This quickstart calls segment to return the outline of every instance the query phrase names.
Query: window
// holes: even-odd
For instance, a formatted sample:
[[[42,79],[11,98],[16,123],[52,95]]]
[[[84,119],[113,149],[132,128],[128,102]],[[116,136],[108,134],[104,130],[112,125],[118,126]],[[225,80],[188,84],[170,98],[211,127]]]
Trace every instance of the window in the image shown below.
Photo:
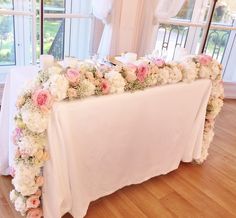
[[[0,66],[9,65],[14,65],[15,63],[15,43],[14,24],[14,17],[9,15],[5,16],[4,15],[0,15]],[[13,2],[10,0],[0,0],[0,9],[13,9]]]
[[[186,0],[182,8],[175,18],[177,19],[190,20],[192,19],[192,16],[195,4],[195,0]]]
[[[203,31],[205,27],[207,16],[210,6],[210,0],[207,1],[203,0],[186,0],[186,1],[181,10],[176,17],[172,18],[171,21],[163,21],[159,27],[158,35],[155,48],[162,52],[160,54],[167,56],[167,59],[174,59],[178,47],[185,47],[190,54],[198,54],[200,51],[203,38]],[[213,57],[223,64],[225,66],[224,75],[224,80],[231,81],[236,81],[236,72],[234,67],[234,63],[236,58],[236,0],[223,0],[225,1],[218,0],[213,16],[213,20],[211,24],[211,28],[209,32],[204,50],[204,52]]]
[[[177,23],[180,21],[184,23],[189,23],[189,21],[193,20],[196,15],[196,13],[194,13],[194,9],[197,1],[195,0],[186,0],[180,11],[177,15],[176,17],[172,18],[173,22],[163,23],[160,24],[156,43],[155,49],[161,51],[162,55],[168,57],[166,58],[170,60],[173,59],[176,54],[176,49],[179,47],[186,47],[187,42],[189,34],[190,29],[192,28],[188,25],[178,25]]]
[[[71,56],[76,57],[82,59],[90,57],[90,45],[92,30],[92,26],[93,18],[91,15],[91,0],[85,0],[87,1],[79,0],[80,1],[67,0],[69,1],[61,0],[48,1],[45,1],[44,8],[44,53],[51,54],[57,59],[62,59],[66,56]]]
[[[90,56],[90,40],[92,32],[93,16],[91,16],[91,0],[80,0],[76,1],[72,0],[44,0],[44,35],[43,50],[45,54],[52,54],[58,59],[62,59],[66,56],[72,56],[80,58],[86,58]],[[40,52],[40,0],[0,0],[0,72],[6,72],[7,66],[35,64],[39,58]]]

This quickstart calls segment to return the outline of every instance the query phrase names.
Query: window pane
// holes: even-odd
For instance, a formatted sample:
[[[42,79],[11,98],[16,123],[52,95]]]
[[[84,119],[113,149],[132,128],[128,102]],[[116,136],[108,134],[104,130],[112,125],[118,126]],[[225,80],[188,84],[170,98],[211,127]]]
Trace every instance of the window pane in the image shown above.
[[[225,30],[219,30],[213,29],[215,30],[210,30],[208,35],[207,42],[206,46],[204,51],[209,55],[217,59],[221,62],[227,45],[230,34],[231,31]]]
[[[12,0],[0,0],[0,8],[9,9],[13,9],[13,4]]]
[[[44,22],[44,53],[52,54],[56,59],[63,59],[64,55],[64,35],[65,23],[64,19],[58,19],[54,18],[56,19],[45,19]]]
[[[182,8],[175,18],[180,19],[182,19],[191,20],[192,16],[195,3],[196,0],[186,0]]]
[[[230,25],[232,25],[233,21],[234,18],[235,20],[236,10],[236,1],[234,0],[226,0],[222,1],[219,1],[217,2],[213,17],[213,22],[218,23]]]
[[[180,26],[172,25],[160,24],[160,26],[158,30],[157,42],[156,43],[155,49],[159,51],[160,53],[160,55],[167,56],[166,58],[169,60],[173,59],[175,55],[176,49],[178,47],[185,47],[185,44],[186,42],[189,29],[189,27]]]
[[[14,36],[14,23],[13,16],[0,16],[0,65],[11,65],[15,64],[15,55]]]
[[[64,13],[65,11],[65,1],[63,0],[45,0],[44,3],[44,12],[47,13]]]

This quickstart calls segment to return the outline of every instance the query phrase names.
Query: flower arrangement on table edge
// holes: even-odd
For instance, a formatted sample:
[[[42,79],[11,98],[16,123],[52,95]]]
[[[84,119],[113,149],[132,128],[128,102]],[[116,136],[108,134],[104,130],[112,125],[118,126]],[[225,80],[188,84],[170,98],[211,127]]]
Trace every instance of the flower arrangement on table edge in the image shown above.
[[[74,100],[96,95],[104,95],[142,90],[148,87],[184,82],[189,83],[197,79],[210,79],[212,82],[212,88],[210,98],[207,107],[202,148],[202,157],[195,162],[201,163],[205,160],[208,154],[208,149],[214,135],[213,129],[216,117],[223,105],[222,67],[217,61],[206,55],[202,54],[197,56],[190,56],[180,62],[165,62],[164,60],[155,58],[144,58],[139,60],[137,64],[127,64],[120,66],[112,66],[104,65],[93,62],[79,62],[65,68],[56,63],[51,67],[46,70],[40,71],[37,77],[22,93],[19,97],[16,104],[18,112],[15,118],[16,127],[13,134],[13,141],[15,145],[15,159],[12,168],[13,184],[15,189],[10,192],[10,199],[15,204],[15,209],[28,218],[37,217],[43,217],[43,212],[41,206],[42,187],[44,182],[42,171],[45,162],[49,157],[46,149],[47,137],[46,131],[51,108],[54,102],[58,102],[64,100]]]

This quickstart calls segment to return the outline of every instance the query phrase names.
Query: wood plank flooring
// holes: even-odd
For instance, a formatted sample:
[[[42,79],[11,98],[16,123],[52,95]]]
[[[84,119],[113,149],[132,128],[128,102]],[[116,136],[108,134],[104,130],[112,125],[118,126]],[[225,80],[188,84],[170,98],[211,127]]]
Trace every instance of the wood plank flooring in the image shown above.
[[[231,218],[236,217],[236,100],[226,100],[223,109],[217,120],[215,131],[216,135],[210,149],[210,154],[207,161],[201,166],[194,164],[181,164],[178,169],[166,175],[156,177],[138,185],[133,185],[122,189],[111,195],[102,198],[92,203],[91,204],[87,213],[86,218],[157,218],[180,217],[199,218],[203,217],[208,218]],[[10,177],[0,177],[0,218],[20,218],[13,208],[9,201],[8,194],[11,188]],[[68,214],[62,218],[69,218],[72,217]]]

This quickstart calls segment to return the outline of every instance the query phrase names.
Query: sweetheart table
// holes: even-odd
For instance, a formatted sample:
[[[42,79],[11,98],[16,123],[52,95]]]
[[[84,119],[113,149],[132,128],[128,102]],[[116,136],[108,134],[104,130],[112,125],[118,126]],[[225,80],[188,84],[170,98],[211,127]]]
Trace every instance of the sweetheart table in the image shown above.
[[[155,176],[165,174],[178,168],[181,161],[190,162],[204,158],[207,150],[203,152],[203,141],[208,147],[212,136],[212,131],[212,123],[221,106],[221,88],[219,73],[220,68],[218,66],[214,82],[211,77],[214,76],[214,71],[209,71],[209,77],[199,71],[199,78],[191,82],[181,82],[182,75],[178,83],[160,86],[151,86],[133,93],[128,92],[112,95],[94,96],[71,101],[55,101],[50,109],[46,132],[47,140],[45,145],[50,157],[43,167],[44,183],[38,174],[33,179],[33,183],[39,184],[40,188],[43,183],[42,196],[43,217],[48,218],[59,218],[68,212],[76,218],[84,217],[91,201],[112,193],[125,186],[140,183]],[[13,152],[16,146],[12,144],[11,133],[14,128],[13,120],[16,112],[14,106],[17,97],[20,93],[26,82],[36,77],[38,69],[37,67],[14,68],[8,76],[5,86],[2,103],[2,108],[0,118],[0,174],[8,175],[16,157],[15,161],[19,161],[26,156],[30,162],[31,157],[27,156],[26,150],[17,156]],[[24,213],[26,204],[29,209],[26,216],[31,218],[34,213],[40,218],[42,214],[37,208],[40,204],[36,204],[40,192],[31,191],[32,196],[26,186],[16,186],[20,183],[25,184],[26,177],[20,177],[22,168],[18,168],[18,179],[16,184],[16,177],[12,180],[16,190],[15,194],[11,196],[15,204],[16,209]],[[73,81],[72,88],[76,87],[73,79],[77,71],[72,71],[68,68],[66,72],[72,73],[69,81]],[[141,71],[137,71],[137,76],[143,84],[144,74],[138,76],[138,72],[145,73],[142,65]],[[183,69],[183,81],[189,77]],[[27,172],[32,166],[25,165],[23,169]],[[29,138],[32,133],[27,130],[24,134]],[[38,126],[31,122],[30,130]],[[35,100],[35,95],[25,95]],[[40,133],[36,134],[34,140],[38,140]],[[131,73],[135,73],[134,66],[131,66]],[[175,77],[178,71],[170,71]],[[24,138],[18,141],[20,147]],[[166,65],[168,70],[173,65]],[[44,87],[48,87],[48,83],[44,83]],[[27,128],[21,124],[19,128]],[[43,74],[39,78],[46,78]],[[22,162],[15,162],[20,166]],[[32,181],[27,178],[27,183]],[[108,86],[104,86],[106,92]],[[22,117],[25,116],[22,109]]]

